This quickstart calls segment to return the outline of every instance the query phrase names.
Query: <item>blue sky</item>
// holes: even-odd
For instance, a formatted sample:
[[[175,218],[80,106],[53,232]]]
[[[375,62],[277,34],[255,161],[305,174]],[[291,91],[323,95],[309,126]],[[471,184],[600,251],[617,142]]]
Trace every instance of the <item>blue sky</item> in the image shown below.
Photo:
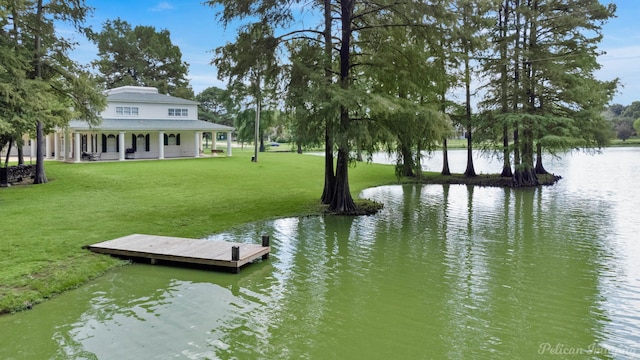
[[[184,61],[190,64],[188,77],[196,94],[211,86],[225,87],[225,82],[218,80],[215,67],[209,64],[213,56],[212,49],[234,40],[235,33],[233,29],[225,30],[216,20],[215,15],[217,10],[203,5],[201,0],[86,0],[87,5],[95,8],[93,15],[86,23],[98,31],[106,20],[112,20],[119,17],[134,26],[138,25],[153,26],[158,30],[165,29],[170,30],[172,43],[180,47]],[[627,105],[636,100],[640,101],[640,25],[636,25],[640,16],[640,0],[612,0],[618,7],[617,16],[604,26],[604,38],[599,48],[607,53],[599,59],[603,67],[596,76],[603,80],[620,79],[622,86],[612,102]],[[96,58],[97,49],[94,45],[76,37],[80,44],[72,55],[78,61],[86,64]],[[611,2],[600,0],[604,3]]]
[[[225,83],[218,80],[215,67],[210,64],[213,55],[212,50],[234,39],[234,31],[225,31],[215,18],[215,9],[202,5],[200,0],[175,0],[169,1],[147,0],[86,0],[87,5],[94,8],[93,16],[88,19],[85,25],[91,25],[95,31],[100,31],[105,21],[119,18],[128,22],[134,27],[137,25],[152,26],[159,30],[166,29],[170,31],[172,43],[180,47],[183,61],[189,63],[189,73],[188,77],[196,94],[211,86],[225,87]],[[72,55],[78,61],[85,64],[97,58],[97,47],[84,39],[74,38],[80,43]]]

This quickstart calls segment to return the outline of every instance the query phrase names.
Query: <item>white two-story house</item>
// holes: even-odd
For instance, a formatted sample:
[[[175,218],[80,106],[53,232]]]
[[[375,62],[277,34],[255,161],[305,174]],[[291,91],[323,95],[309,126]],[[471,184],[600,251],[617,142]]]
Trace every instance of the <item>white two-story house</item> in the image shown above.
[[[226,155],[231,157],[231,133],[234,129],[228,126],[198,120],[197,102],[161,94],[155,88],[131,86],[126,86],[106,91],[107,99],[107,108],[100,114],[102,121],[100,125],[92,126],[81,120],[72,120],[67,127],[45,136],[45,150],[46,158],[77,162],[87,159],[97,160],[158,159],[201,156],[203,149],[203,133],[211,133],[214,150],[216,145],[216,133],[226,133],[227,144]]]

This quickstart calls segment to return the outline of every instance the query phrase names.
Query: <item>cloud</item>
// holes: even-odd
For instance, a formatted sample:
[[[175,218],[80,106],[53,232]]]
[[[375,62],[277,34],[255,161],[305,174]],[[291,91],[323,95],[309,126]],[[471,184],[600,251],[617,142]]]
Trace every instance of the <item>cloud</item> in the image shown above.
[[[169,3],[170,2],[164,1],[159,3],[154,7],[149,10],[153,12],[160,12],[168,10],[173,10],[174,8],[174,6]]]

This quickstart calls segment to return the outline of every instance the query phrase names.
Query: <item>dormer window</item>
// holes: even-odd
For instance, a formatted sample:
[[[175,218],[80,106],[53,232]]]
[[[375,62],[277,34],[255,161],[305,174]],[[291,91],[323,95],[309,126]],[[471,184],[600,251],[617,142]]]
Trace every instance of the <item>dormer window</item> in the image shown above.
[[[139,114],[139,108],[137,107],[125,107],[120,106],[116,107],[116,116],[138,116]]]
[[[168,116],[171,117],[188,117],[188,109],[184,108],[169,108],[168,111]]]

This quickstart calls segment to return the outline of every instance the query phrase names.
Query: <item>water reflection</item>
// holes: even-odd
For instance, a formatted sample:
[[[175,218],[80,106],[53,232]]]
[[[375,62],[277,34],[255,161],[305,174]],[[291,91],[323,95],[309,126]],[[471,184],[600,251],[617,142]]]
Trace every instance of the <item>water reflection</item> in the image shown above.
[[[541,208],[542,191],[518,191],[457,186],[447,187],[426,187],[404,186],[403,202],[397,202],[399,208],[387,207],[386,211],[395,214],[390,222],[377,229],[377,233],[390,233],[386,237],[406,231],[417,235],[425,224],[441,224],[439,218],[445,217],[445,226],[429,230],[420,237],[404,238],[410,243],[408,251],[414,255],[397,261],[419,260],[414,265],[431,276],[424,281],[433,282],[433,276],[442,275],[434,283],[430,293],[415,294],[425,302],[432,298],[433,304],[429,309],[440,309],[440,314],[430,314],[422,320],[436,325],[433,334],[435,338],[450,339],[440,344],[449,358],[482,357],[490,353],[513,354],[535,354],[540,343],[553,341],[573,344],[594,343],[602,331],[602,319],[593,320],[593,314],[602,313],[598,299],[598,268],[602,258],[593,256],[599,252],[594,238],[579,238],[565,222],[549,221],[564,215]],[[364,195],[392,205],[378,190],[372,189]],[[580,210],[585,217],[602,216],[588,208]],[[591,251],[579,251],[586,242]],[[580,234],[600,232],[581,229]],[[443,205],[433,207],[432,201]],[[509,199],[515,197],[512,208]],[[397,214],[407,214],[399,219]]]
[[[563,167],[568,173],[558,186],[531,190],[516,190],[455,185],[389,186],[368,189],[361,195],[386,204],[382,212],[370,217],[302,217],[247,224],[211,239],[254,242],[263,234],[272,234],[272,258],[247,267],[238,275],[150,265],[133,265],[111,273],[86,286],[16,316],[0,317],[0,329],[12,329],[0,338],[0,358],[183,358],[194,359],[217,358],[530,358],[558,351],[595,351],[579,358],[640,358],[640,296],[639,249],[632,236],[640,231],[629,196],[588,169],[607,167],[606,159],[576,157],[568,163],[550,163],[549,168]],[[640,177],[640,169],[630,166],[630,173]],[[637,191],[631,199],[640,200]]]

